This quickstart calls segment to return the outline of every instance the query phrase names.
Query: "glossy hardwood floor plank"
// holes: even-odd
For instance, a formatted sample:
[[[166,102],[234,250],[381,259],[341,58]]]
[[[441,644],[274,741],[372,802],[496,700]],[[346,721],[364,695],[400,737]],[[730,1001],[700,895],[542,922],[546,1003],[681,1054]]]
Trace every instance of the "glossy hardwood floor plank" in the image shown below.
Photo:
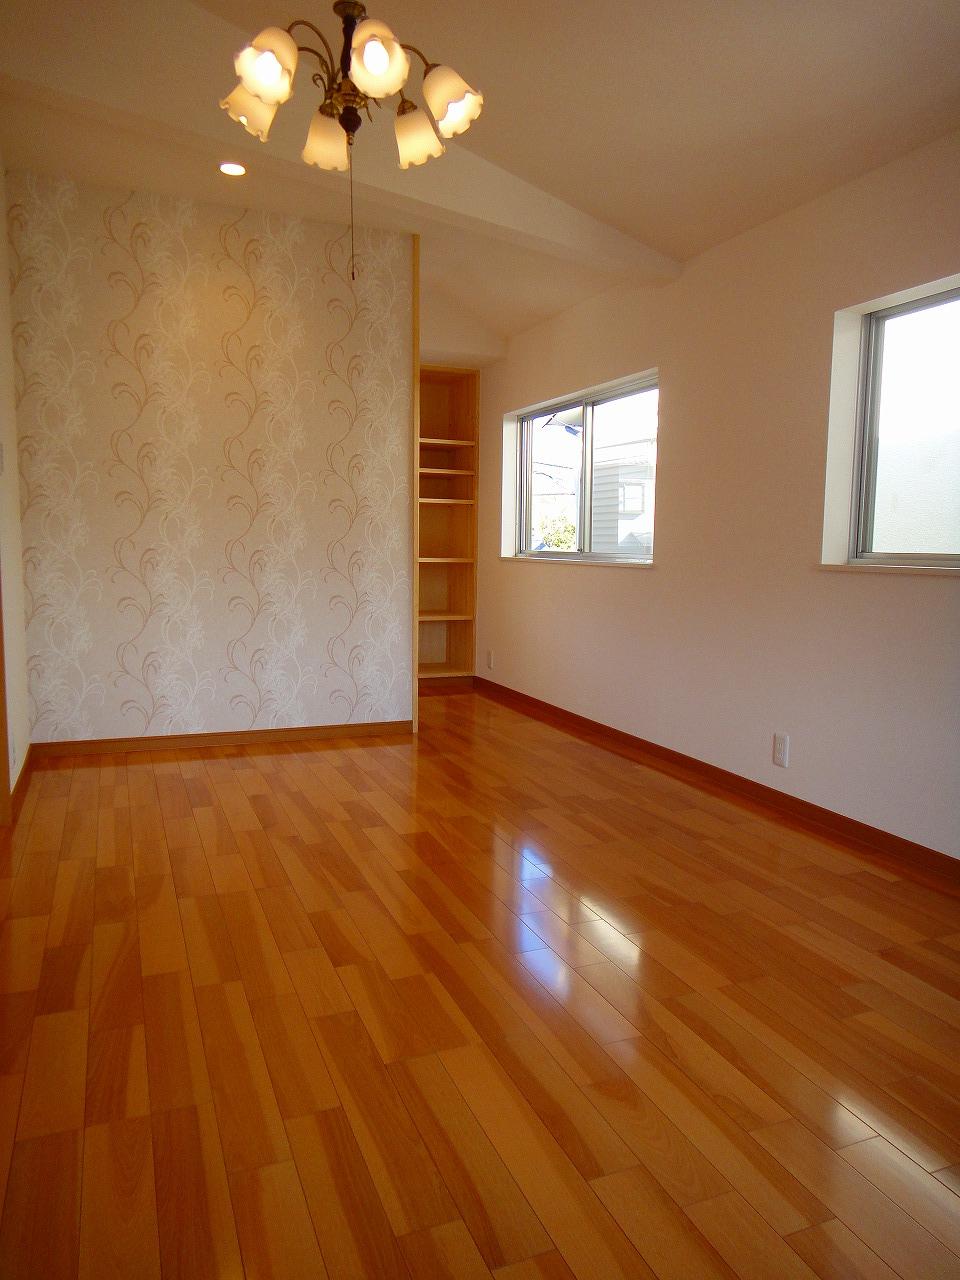
[[[82,1133],[74,1128],[16,1143],[10,1170],[0,1231],[0,1274],[7,1280],[70,1280],[79,1274],[79,1247]]]
[[[582,1176],[590,1179],[635,1165],[636,1157],[627,1144],[531,1031],[521,1035],[505,1037],[488,1045],[492,1053]]]
[[[447,1010],[427,977],[420,973],[392,981],[374,961],[345,967],[337,971],[349,998],[359,1014],[383,1061],[389,1063],[400,1059],[418,1057],[443,1048],[451,1048],[467,1042],[474,1034],[469,1024],[459,1022]]]
[[[193,988],[186,973],[179,972],[151,975],[143,980],[143,1002],[146,1049],[151,1109],[156,1112],[209,1103],[212,1097]]]
[[[213,1106],[209,1104],[154,1113],[152,1124],[158,1226],[163,1276],[190,1277],[199,1280],[236,1280],[242,1273],[237,1233]]]
[[[135,1276],[144,1280],[160,1280],[160,1262],[150,1118],[141,1117],[88,1127],[84,1133],[81,1230],[80,1235],[80,1276],[85,1280],[98,1280],[105,1276]]]
[[[551,1240],[441,1062],[434,1055],[395,1065],[391,1075],[486,1264],[492,1269],[550,1250]]]
[[[231,1196],[236,1219],[246,1280],[301,1280],[305,1277],[317,1280],[326,1280],[327,1274],[294,1163],[289,1162],[234,1172],[230,1178]]]
[[[632,1039],[610,1046],[610,1052],[640,1088],[650,1096],[728,1180],[734,1188],[738,1188],[774,1229],[781,1233],[797,1230],[832,1216],[823,1204],[747,1133],[742,1130],[698,1087],[653,1046]]]
[[[242,984],[237,982],[218,986],[201,987],[196,990],[197,1009],[218,1123],[223,1144],[226,1169],[230,1172],[286,1162],[290,1154],[276,1098]]]
[[[59,862],[51,906],[46,943],[47,948],[69,945],[82,945],[92,941],[96,871],[95,863],[89,859],[74,859]]]
[[[45,949],[36,1002],[37,1015],[76,1009],[87,1009],[90,1003],[91,989],[91,947],[87,942],[73,945],[50,947]]]
[[[870,1249],[843,1223],[836,1218],[787,1237],[787,1243],[800,1255],[815,1274],[823,1280],[896,1280],[897,1274]]]
[[[817,1275],[823,1280],[938,1280],[960,1272],[960,895],[946,876],[878,861],[673,778],[472,692],[423,699],[420,735],[50,758],[32,773],[18,824],[0,840],[0,1276],[300,1277],[543,1280]]]
[[[763,1089],[768,1096],[834,1148],[871,1137],[875,1132],[854,1114],[769,1048],[765,1042],[740,1026],[699,993],[692,993],[669,1005],[671,1009],[729,1062]]]
[[[616,1131],[630,1147],[638,1162],[643,1165],[678,1204],[682,1206],[722,1194],[730,1189],[730,1184],[700,1150],[628,1076],[621,1072],[614,1078],[587,1088],[586,1093]]]
[[[22,1073],[14,1075],[5,1074],[0,1076],[0,1205],[5,1195],[16,1134],[23,1083]]]
[[[812,1280],[815,1274],[769,1225],[759,1213],[738,1193],[731,1192],[723,1196],[687,1208],[686,1213],[732,1270],[733,1274],[746,1280],[766,1280],[771,1276],[783,1277],[787,1280]]]
[[[313,1024],[336,1088],[394,1230],[398,1236],[451,1221],[458,1216],[452,1200],[384,1064],[356,1012],[317,1018]]]
[[[74,1010],[38,1016],[34,1021],[24,1082],[17,1133],[18,1142],[59,1132],[82,1129],[84,1122],[88,1018],[86,1010]]]
[[[497,1280],[571,1280],[573,1274],[558,1251],[553,1250],[528,1260],[497,1269],[493,1274]]]
[[[653,1276],[653,1272],[627,1243],[620,1230],[540,1122],[500,1070],[488,1052],[478,1045],[443,1052],[441,1059],[506,1166],[578,1279]]]
[[[381,1277],[385,1280],[406,1280],[407,1275],[400,1249],[372,1177],[343,1109],[337,1108],[287,1121],[289,1138],[310,1213],[329,1275],[335,1280],[349,1280],[361,1276]]]
[[[339,1106],[339,1098],[303,1008],[297,997],[292,995],[267,997],[252,1003],[251,1012],[281,1116],[286,1120]]]
[[[691,1230],[690,1221],[676,1203],[642,1167],[635,1166],[629,1170],[595,1179],[592,1186],[611,1214],[660,1280],[686,1280],[690,1277],[702,1277],[706,1280],[732,1280],[738,1273],[725,1263],[721,1255],[698,1230]]]
[[[409,1234],[401,1239],[404,1256],[412,1280],[490,1280],[490,1272],[484,1263],[470,1234],[462,1222],[456,1221],[429,1229]]]
[[[880,1136],[841,1149],[839,1154],[889,1198],[956,1254],[960,1260],[960,1216],[957,1212],[956,1196],[934,1177],[915,1164],[906,1156]]]
[[[141,970],[144,975],[185,970],[188,965],[175,887],[172,875],[139,876],[136,887],[141,961]]]
[[[818,1192],[836,1216],[853,1228],[863,1241],[907,1280],[946,1280],[957,1275],[960,1259],[849,1164],[819,1141],[795,1120],[757,1131],[756,1138],[801,1181]]]
[[[743,991],[731,987],[719,992],[705,993],[708,999],[774,1049],[781,1056],[862,1120],[872,1129],[897,1145],[925,1168],[932,1170],[950,1163],[955,1146],[947,1135],[926,1122],[923,1117],[889,1093],[831,1057],[804,1033]]]
[[[48,916],[42,915],[31,917],[6,919],[0,927],[0,995],[26,991],[36,991],[42,967],[48,923]]]
[[[221,892],[220,903],[246,994],[249,1000],[256,1000],[266,996],[286,994],[293,990],[289,973],[256,892],[250,888],[239,892]]]

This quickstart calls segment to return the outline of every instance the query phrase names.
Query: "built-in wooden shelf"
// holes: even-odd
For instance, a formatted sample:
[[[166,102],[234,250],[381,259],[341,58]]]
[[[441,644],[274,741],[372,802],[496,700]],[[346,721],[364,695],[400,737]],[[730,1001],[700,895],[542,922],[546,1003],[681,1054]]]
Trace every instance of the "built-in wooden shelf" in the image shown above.
[[[420,400],[419,453],[417,477],[417,572],[416,576],[418,673],[422,678],[471,676],[474,668],[475,608],[478,405],[479,377],[477,371],[422,367],[419,380]]]

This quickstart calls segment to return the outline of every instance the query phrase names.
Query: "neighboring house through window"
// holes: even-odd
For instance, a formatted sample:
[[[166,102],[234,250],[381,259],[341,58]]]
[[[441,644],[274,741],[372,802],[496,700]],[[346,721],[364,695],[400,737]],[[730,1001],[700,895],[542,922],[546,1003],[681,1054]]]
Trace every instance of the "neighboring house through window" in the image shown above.
[[[658,386],[652,376],[611,392],[590,394],[519,416],[517,436],[519,471],[516,554],[552,558],[611,560],[648,562],[652,560],[658,416]]]

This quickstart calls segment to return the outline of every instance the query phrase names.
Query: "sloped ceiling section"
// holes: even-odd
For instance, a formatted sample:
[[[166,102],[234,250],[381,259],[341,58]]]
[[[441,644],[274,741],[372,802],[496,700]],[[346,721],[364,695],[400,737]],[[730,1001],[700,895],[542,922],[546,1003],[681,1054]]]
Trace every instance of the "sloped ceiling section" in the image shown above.
[[[354,177],[358,220],[369,225],[420,233],[425,314],[476,335],[476,360],[488,361],[508,336],[618,282],[668,282],[692,256],[960,126],[960,4],[931,0],[813,0],[804,3],[623,0],[556,0],[538,6],[509,0],[440,4],[435,0],[378,0],[373,7],[404,38],[454,66],[486,93],[485,112],[471,131],[448,145],[446,157],[405,173],[397,169],[389,107],[357,140]],[[329,0],[286,8],[281,0],[136,0],[6,0],[0,7],[0,144],[7,164],[343,221],[348,209],[346,178],[303,167],[299,155],[317,97],[305,77],[278,115],[266,146],[246,136],[216,105],[233,84],[232,56],[260,28],[305,16],[335,34]],[[215,168],[226,157],[246,162],[249,176],[233,186]]]
[[[232,57],[251,32],[188,0],[135,4],[103,0],[93,9],[63,0],[9,0],[0,13],[0,90],[3,94],[0,142],[7,167],[25,166],[80,177],[345,221],[348,208],[347,178],[304,167],[299,155],[317,96],[306,79],[276,118],[268,145],[250,138],[217,107],[217,100],[233,85]],[[369,225],[421,233],[424,293],[437,289],[440,309],[454,305],[468,329],[484,338],[476,354],[488,360],[501,350],[502,338],[624,278],[656,283],[676,276],[679,267],[671,258],[463,148],[452,144],[442,162],[402,173],[397,167],[388,108],[383,117],[364,129],[357,144],[354,177],[358,219]],[[240,159],[250,170],[241,184],[222,178],[215,167],[224,158]]]

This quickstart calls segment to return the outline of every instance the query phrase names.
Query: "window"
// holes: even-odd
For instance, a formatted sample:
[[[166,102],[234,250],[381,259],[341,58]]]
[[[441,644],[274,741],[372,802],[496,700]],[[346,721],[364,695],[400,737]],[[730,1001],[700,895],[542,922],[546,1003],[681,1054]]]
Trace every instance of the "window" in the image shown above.
[[[852,561],[901,564],[960,565],[960,289],[873,311],[863,318],[863,340],[858,501],[852,532]]]
[[[650,562],[653,554],[654,504],[658,416],[658,386],[650,379],[613,393],[584,397],[523,416],[518,421],[519,477],[517,548],[520,555],[560,558]]]

